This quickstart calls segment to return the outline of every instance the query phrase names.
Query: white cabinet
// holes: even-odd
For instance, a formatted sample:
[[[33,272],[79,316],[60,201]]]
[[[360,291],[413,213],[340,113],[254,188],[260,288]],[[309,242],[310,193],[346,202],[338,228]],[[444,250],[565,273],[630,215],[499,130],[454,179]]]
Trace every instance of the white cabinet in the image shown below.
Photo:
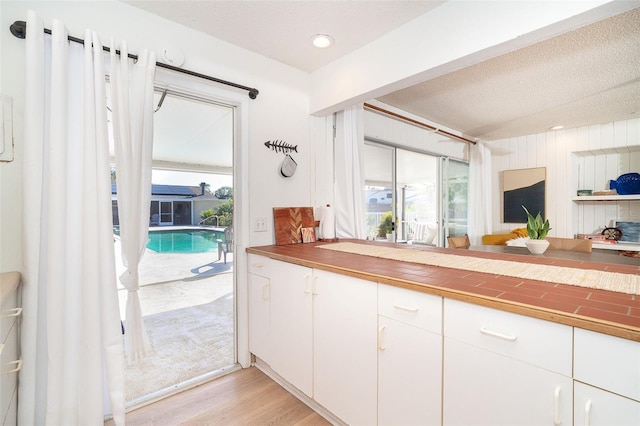
[[[378,284],[378,425],[441,425],[442,357],[442,298],[418,292],[382,284]]]
[[[249,273],[248,278],[249,327],[249,351],[267,363],[271,361],[270,346],[270,279],[260,275]]]
[[[0,425],[15,425],[17,414],[17,393],[18,375],[22,365],[20,358],[19,335],[21,312],[19,295],[21,276],[18,272],[0,273]]]
[[[574,398],[575,402],[574,415],[574,425],[579,426],[635,426],[640,425],[640,402],[576,381],[574,385]]]
[[[352,425],[375,425],[377,421],[376,405],[377,393],[377,283],[333,273],[314,270],[314,331],[314,399],[346,423]]]
[[[289,263],[278,262],[278,272],[273,274],[270,280],[270,328],[271,356],[270,365],[281,376],[308,396],[312,396],[313,376],[313,358],[312,295],[311,291],[312,269]]]
[[[593,425],[640,426],[640,343],[547,321],[397,287],[288,263],[250,253],[248,270],[249,296],[249,349],[279,375],[344,423],[351,425]],[[3,386],[2,406],[11,403],[12,390]],[[2,323],[2,339],[10,339],[11,328]]]
[[[447,299],[444,303],[444,336],[443,425],[513,425],[572,424],[573,398],[573,383],[571,377],[572,353],[572,328],[567,326]]]
[[[310,397],[312,394],[312,342],[312,318],[311,269],[297,265],[273,260],[262,256],[250,254],[248,258],[249,314],[249,349],[283,378]]]
[[[575,403],[575,425],[640,425],[640,343],[629,340],[576,328],[574,339],[574,355]]]

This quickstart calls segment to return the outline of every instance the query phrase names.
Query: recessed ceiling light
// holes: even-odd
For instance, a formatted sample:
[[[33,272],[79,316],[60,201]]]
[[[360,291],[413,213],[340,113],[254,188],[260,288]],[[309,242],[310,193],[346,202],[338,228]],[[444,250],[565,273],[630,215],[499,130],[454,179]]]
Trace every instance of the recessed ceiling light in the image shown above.
[[[334,43],[334,39],[330,36],[325,34],[317,34],[312,37],[312,41],[313,45],[319,48],[325,48],[329,47]]]
[[[552,127],[551,126],[550,130],[559,130],[564,128],[564,126],[562,125],[557,125]]]

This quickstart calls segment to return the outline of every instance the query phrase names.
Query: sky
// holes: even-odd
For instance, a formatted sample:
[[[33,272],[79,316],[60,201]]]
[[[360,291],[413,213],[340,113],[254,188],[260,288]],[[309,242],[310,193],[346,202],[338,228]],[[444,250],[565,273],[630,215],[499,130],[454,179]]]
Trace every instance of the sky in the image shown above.
[[[232,176],[228,175],[210,174],[186,172],[181,172],[161,170],[152,170],[152,183],[155,184],[181,185],[192,186],[198,186],[202,181],[210,185],[209,189],[212,193],[219,188],[225,186],[232,187]]]

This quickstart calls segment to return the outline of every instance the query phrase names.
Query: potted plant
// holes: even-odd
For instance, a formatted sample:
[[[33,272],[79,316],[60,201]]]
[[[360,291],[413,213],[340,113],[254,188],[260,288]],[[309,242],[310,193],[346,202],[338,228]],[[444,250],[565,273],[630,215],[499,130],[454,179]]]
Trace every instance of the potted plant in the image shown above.
[[[551,228],[548,219],[543,222],[540,211],[534,218],[523,204],[523,208],[527,215],[527,232],[530,239],[525,242],[525,244],[531,253],[536,254],[541,254],[545,252],[549,245],[549,242],[545,239]]]
[[[392,213],[388,212],[383,215],[378,228],[378,235],[383,238],[387,238],[388,241],[393,241],[393,230]]]

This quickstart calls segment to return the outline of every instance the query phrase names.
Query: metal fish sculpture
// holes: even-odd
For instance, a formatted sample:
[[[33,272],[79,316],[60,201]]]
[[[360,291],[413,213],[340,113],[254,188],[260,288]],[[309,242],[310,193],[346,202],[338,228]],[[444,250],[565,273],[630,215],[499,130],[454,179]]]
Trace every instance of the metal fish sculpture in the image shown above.
[[[282,140],[276,140],[272,141],[268,141],[264,143],[265,146],[277,152],[287,153],[296,152],[297,154],[297,145],[294,146],[287,143]]]

